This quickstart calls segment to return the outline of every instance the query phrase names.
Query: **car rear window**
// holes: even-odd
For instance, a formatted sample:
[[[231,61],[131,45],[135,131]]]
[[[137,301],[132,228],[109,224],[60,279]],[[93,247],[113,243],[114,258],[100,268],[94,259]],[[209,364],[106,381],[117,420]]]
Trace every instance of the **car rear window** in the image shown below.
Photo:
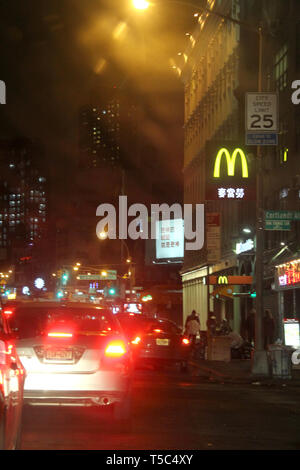
[[[144,332],[149,333],[156,329],[162,330],[162,332],[170,334],[177,334],[181,333],[181,329],[175,324],[171,322],[164,321],[160,321],[152,318],[146,318],[127,316],[119,316],[118,319],[125,333],[126,334],[131,336],[140,333]]]
[[[10,327],[13,333],[17,334],[18,338],[21,339],[36,337],[45,334],[54,325],[70,324],[75,327],[78,333],[94,332],[119,333],[120,331],[119,326],[110,312],[104,309],[76,308],[69,307],[65,308],[57,307],[36,307],[32,308],[28,307],[18,307],[9,320]]]

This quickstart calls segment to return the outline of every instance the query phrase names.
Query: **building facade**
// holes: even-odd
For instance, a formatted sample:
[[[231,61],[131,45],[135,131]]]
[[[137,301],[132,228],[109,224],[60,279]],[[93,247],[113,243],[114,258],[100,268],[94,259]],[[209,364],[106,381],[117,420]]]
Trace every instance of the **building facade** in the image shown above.
[[[212,13],[203,13],[198,19],[197,28],[190,37],[190,44],[182,58],[182,64],[178,66],[178,72],[183,80],[185,93],[185,146],[184,169],[184,203],[204,203],[206,214],[206,244],[203,250],[196,252],[186,252],[182,273],[184,318],[194,309],[200,313],[202,328],[206,330],[207,312],[213,312],[219,321],[226,316],[233,328],[245,335],[245,320],[250,309],[255,306],[255,171],[256,147],[245,146],[245,94],[258,90],[258,25],[263,25],[263,47],[262,90],[279,93],[279,126],[278,145],[263,147],[264,210],[296,210],[299,206],[299,107],[291,105],[291,82],[296,79],[299,68],[299,6],[298,2],[234,1],[207,2],[207,9],[242,23],[238,24]],[[272,310],[276,319],[276,335],[282,338],[283,294],[276,289],[276,266],[289,249],[290,259],[297,259],[297,241],[299,237],[298,222],[293,222],[290,231],[264,231],[264,306]],[[253,176],[244,198],[237,199],[237,194],[225,192],[228,179],[221,179],[217,188],[219,199],[211,197],[210,177],[217,159],[227,161],[227,174],[241,171],[247,165]],[[210,284],[209,274],[224,282],[233,275],[236,283],[229,286]],[[241,154],[233,154],[236,149],[241,149],[246,157],[239,170],[234,166]],[[228,158],[217,152],[221,149],[228,148]],[[252,285],[247,284],[242,276],[252,276]],[[231,180],[232,191],[235,182]],[[226,163],[221,173],[226,171]]]

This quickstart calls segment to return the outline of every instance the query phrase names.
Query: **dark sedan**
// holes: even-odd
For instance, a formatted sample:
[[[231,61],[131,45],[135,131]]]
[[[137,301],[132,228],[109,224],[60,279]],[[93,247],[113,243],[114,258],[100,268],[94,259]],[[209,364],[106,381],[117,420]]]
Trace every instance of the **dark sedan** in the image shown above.
[[[133,353],[136,367],[150,364],[157,367],[161,367],[168,364],[178,364],[183,371],[186,367],[190,348],[189,340],[182,334],[182,330],[173,322],[169,320],[150,317],[140,314],[120,314],[115,316],[117,317],[122,327],[124,332],[132,346]]]

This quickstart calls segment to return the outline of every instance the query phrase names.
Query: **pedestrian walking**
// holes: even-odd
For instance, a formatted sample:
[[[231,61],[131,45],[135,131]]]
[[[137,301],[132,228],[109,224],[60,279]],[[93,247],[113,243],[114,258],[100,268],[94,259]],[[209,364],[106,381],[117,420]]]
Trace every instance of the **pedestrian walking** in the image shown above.
[[[191,318],[188,322],[186,328],[186,334],[191,342],[191,346],[195,346],[196,342],[196,340],[198,333],[200,336],[200,325],[199,320],[198,322],[196,318]]]
[[[207,322],[207,329],[210,334],[213,335],[215,334],[217,324],[216,322],[216,318],[213,312],[209,312],[209,316]]]
[[[193,310],[190,315],[189,314],[187,318],[186,319],[185,326],[185,330],[186,330],[188,322],[191,320],[196,320],[199,324],[200,326],[200,321],[198,316],[195,310]]]

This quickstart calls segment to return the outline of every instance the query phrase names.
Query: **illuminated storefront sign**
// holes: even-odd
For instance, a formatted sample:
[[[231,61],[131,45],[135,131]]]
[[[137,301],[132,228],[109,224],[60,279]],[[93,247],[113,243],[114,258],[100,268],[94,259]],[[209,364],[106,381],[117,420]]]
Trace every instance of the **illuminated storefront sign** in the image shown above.
[[[298,284],[299,284],[300,287],[300,260],[296,260],[289,263],[284,264],[277,267],[277,272],[278,286],[281,287],[294,286]]]
[[[231,275],[227,276],[223,275],[217,276],[212,275],[210,276],[209,277],[209,284],[212,285],[222,285],[226,284],[231,285],[250,285],[254,282],[252,276],[237,276]]]
[[[249,239],[245,242],[236,243],[236,254],[239,254],[253,249],[254,247],[254,241],[251,239]]]
[[[238,146],[237,143],[229,142],[225,146],[212,142],[206,148],[207,152],[206,189],[206,200],[255,200],[256,193],[255,188],[255,171],[252,167],[253,163],[249,168],[249,163],[246,155],[246,151]]]
[[[248,172],[248,167],[247,160],[245,154],[242,149],[236,148],[233,152],[231,156],[227,148],[221,148],[218,152],[215,160],[214,171],[214,175],[213,173],[214,178],[220,178],[220,171],[221,161],[224,154],[227,164],[227,170],[228,176],[234,176],[235,172],[235,168],[236,160],[237,156],[239,155],[241,159],[242,169],[242,177],[247,179],[249,175]]]

